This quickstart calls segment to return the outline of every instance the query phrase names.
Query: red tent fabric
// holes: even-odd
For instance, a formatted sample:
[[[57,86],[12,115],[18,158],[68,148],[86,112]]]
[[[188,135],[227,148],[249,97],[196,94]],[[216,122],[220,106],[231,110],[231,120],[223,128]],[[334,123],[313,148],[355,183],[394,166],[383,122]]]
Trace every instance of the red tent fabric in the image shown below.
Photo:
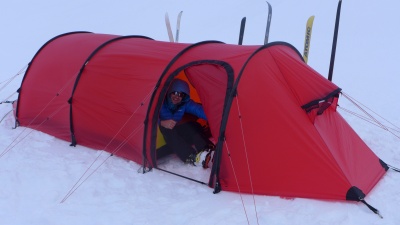
[[[217,142],[213,167],[211,171],[209,184],[216,192],[220,190],[281,196],[360,201],[370,191],[385,173],[388,168],[372,151],[336,111],[337,103],[341,89],[304,63],[298,51],[288,43],[276,42],[261,46],[246,46],[230,45],[215,41],[207,41],[194,44],[174,43],[157,41],[141,36],[121,36],[83,32],[74,32],[55,37],[43,46],[33,58],[22,82],[17,106],[16,117],[19,124],[44,132],[72,143],[110,152],[138,163],[148,168],[157,168],[157,155],[156,146],[158,113],[169,85],[176,76],[183,76],[189,81],[205,110],[212,135]]]

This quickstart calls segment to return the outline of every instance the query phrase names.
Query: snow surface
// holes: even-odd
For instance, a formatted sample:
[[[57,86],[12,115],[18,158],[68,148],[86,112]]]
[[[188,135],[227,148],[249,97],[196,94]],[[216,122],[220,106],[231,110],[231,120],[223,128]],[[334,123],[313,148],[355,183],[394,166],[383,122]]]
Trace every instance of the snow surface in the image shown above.
[[[300,198],[290,199],[273,196],[264,196],[224,192],[212,194],[212,188],[157,170],[144,174],[137,172],[141,165],[81,146],[73,148],[68,143],[42,133],[21,127],[13,130],[14,122],[10,104],[0,104],[0,225],[73,225],[192,224],[262,224],[272,225],[295,224],[302,225],[399,224],[400,174],[390,170],[367,196],[365,201],[381,211],[383,220],[361,203],[304,199]],[[237,43],[240,20],[246,15],[247,20],[244,45],[263,44],[267,11],[266,1],[252,0],[205,0],[201,1],[173,0],[122,1],[90,0],[29,1],[15,0],[1,2],[0,22],[2,33],[0,40],[0,101],[15,100],[23,74],[15,76],[32,58],[39,48],[47,41],[57,35],[73,31],[87,31],[123,35],[144,35],[157,40],[168,41],[164,20],[165,11],[169,13],[173,29],[177,14],[183,9],[180,37],[181,42],[192,43],[208,40],[217,40],[233,44]],[[389,0],[367,2],[359,0],[344,1],[343,0],[333,80],[348,95],[355,99],[378,119],[394,129],[384,130],[344,110],[360,113],[344,96],[340,100],[340,112],[375,153],[385,162],[395,167],[400,168],[399,135],[399,121],[400,71],[398,54],[400,50],[398,24],[400,20],[399,1]],[[269,0],[273,7],[270,41],[287,41],[302,52],[303,48],[306,21],[310,15],[315,15],[309,60],[309,64],[326,77],[328,73],[336,11],[338,1],[302,0]],[[183,165],[173,157],[165,159],[162,165],[169,169],[188,172],[207,181],[207,171]]]

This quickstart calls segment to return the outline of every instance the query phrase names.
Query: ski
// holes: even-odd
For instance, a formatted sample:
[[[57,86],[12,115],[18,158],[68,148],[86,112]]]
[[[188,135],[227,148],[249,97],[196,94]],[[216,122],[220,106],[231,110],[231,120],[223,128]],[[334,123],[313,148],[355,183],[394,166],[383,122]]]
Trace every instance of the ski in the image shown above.
[[[266,31],[264,40],[264,44],[267,44],[268,43],[269,35],[270,26],[272,17],[272,8],[269,2],[267,0],[268,8],[268,15],[267,20]]]
[[[174,42],[174,39],[171,26],[168,14],[167,12],[165,15],[165,20],[168,34],[170,42]]]
[[[314,16],[310,16],[308,20],[307,19],[305,35],[304,45],[303,58],[306,64],[308,61],[308,59],[310,48],[311,39]]]
[[[328,79],[330,81],[332,81],[332,77],[333,73],[334,63],[336,51],[337,39],[339,26],[340,16],[341,6],[342,0],[339,0],[337,10],[335,25],[333,41],[331,55],[330,66],[329,70]]]
[[[243,17],[241,21],[239,36],[239,38],[238,45],[242,45],[243,41],[244,31],[245,29],[246,17]]]
[[[179,42],[179,38],[180,26],[181,18],[183,11],[181,11],[178,15],[177,24],[176,33],[176,37],[175,42]]]

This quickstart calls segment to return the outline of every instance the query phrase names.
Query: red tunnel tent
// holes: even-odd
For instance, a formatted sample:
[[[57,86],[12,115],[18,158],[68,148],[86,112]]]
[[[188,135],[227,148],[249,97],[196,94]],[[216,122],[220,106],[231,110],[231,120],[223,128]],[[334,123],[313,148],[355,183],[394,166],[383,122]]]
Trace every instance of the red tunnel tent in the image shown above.
[[[183,77],[189,81],[198,99],[204,106],[212,136],[217,140],[215,157],[208,185],[217,191],[222,190],[280,196],[359,201],[370,191],[385,173],[388,168],[362,140],[336,110],[341,89],[326,79],[306,64],[297,50],[288,43],[276,42],[261,46],[242,46],[226,44],[216,41],[207,41],[194,44],[163,42],[140,36],[122,36],[81,32],[74,32],[57,36],[46,43],[33,58],[26,72],[20,88],[16,109],[16,118],[20,125],[41,131],[72,143],[106,151],[133,161],[148,168],[157,168],[157,152],[156,148],[158,113],[169,85],[175,77]]]

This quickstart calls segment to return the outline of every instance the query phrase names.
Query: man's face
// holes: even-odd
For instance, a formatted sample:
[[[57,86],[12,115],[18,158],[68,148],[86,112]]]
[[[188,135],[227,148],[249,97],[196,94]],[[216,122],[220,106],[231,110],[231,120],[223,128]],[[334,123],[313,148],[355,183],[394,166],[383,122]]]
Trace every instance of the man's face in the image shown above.
[[[180,103],[181,103],[182,100],[185,95],[185,93],[181,92],[174,91],[176,92],[172,92],[171,95],[171,100],[174,105],[176,105]]]

